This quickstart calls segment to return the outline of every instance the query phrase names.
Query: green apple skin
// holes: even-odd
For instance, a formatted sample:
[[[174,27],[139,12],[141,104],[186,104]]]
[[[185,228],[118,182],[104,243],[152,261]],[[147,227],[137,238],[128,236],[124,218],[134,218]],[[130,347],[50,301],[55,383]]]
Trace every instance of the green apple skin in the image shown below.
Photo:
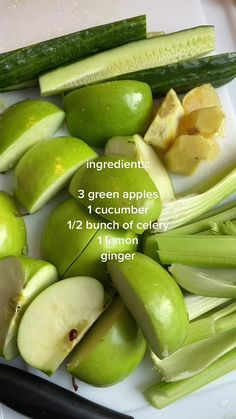
[[[69,198],[52,211],[48,219],[43,232],[41,244],[41,252],[44,259],[56,266],[60,277],[64,278],[83,275],[95,277],[101,281],[104,285],[109,285],[106,263],[101,261],[101,254],[109,251],[113,253],[134,253],[137,249],[137,235],[133,232],[120,229],[116,230],[107,230],[99,227],[106,221],[92,212],[91,216],[82,204],[73,198]],[[74,228],[70,229],[68,225],[77,220],[83,224],[81,229]],[[115,241],[109,244],[107,244],[106,236],[111,237]],[[86,228],[86,222],[97,225],[92,228]],[[125,239],[125,243],[117,243],[116,239]],[[130,239],[131,243],[126,243],[126,239]],[[77,227],[81,226],[77,223]]]
[[[144,139],[139,135],[133,135],[135,136],[117,137],[113,137],[106,143],[105,150],[105,155],[113,155],[126,156],[138,161],[145,162],[147,165],[147,171],[155,184],[160,194],[161,199],[162,203],[175,199],[174,189],[172,184],[171,179],[164,165],[152,147],[144,141]]]
[[[99,84],[81,88],[66,95],[64,101],[67,123],[70,134],[81,138],[93,147],[102,147],[109,138],[118,135],[123,135],[144,134],[146,131],[151,121],[153,105],[152,93],[150,87],[145,83],[137,81],[116,81]]]
[[[139,365],[146,351],[146,342],[140,329],[127,309],[119,297],[115,297],[111,304],[91,328],[79,344],[69,362],[67,366],[67,371],[81,380],[95,386],[108,386],[123,380]]]
[[[74,277],[57,282],[41,292],[32,302],[25,311],[20,324],[18,334],[18,346],[20,354],[26,363],[50,376],[56,371],[59,366],[78,343],[104,310],[107,303],[107,297],[100,282],[93,278],[87,277]]]
[[[72,195],[87,207],[91,205],[93,212],[97,207],[102,208],[112,207],[117,208],[129,207],[133,206],[139,208],[144,209],[147,213],[139,214],[99,214],[108,220],[118,222],[122,229],[123,223],[129,223],[133,221],[133,225],[132,229],[135,233],[140,234],[144,233],[145,228],[143,228],[142,223],[148,223],[157,220],[161,211],[161,201],[156,187],[146,170],[142,168],[124,168],[120,169],[104,167],[101,171],[97,171],[96,168],[90,168],[84,165],[76,172],[71,181],[69,189]],[[145,191],[153,194],[157,192],[157,198],[127,199],[122,196],[124,192],[143,192]],[[132,163],[134,160],[127,157],[111,156],[100,156],[95,161],[103,164],[107,162],[115,163],[121,161]],[[91,192],[113,192],[115,191],[119,193],[119,198],[104,198],[96,197],[92,201],[88,199],[88,193]],[[80,197],[79,190],[85,190],[84,196]]]
[[[14,186],[14,192],[19,201],[25,206],[30,213],[37,211],[59,192],[64,188],[78,168],[88,160],[95,158],[97,154],[83,141],[72,137],[58,137],[42,141],[34,146],[24,154],[18,163],[15,169]]]
[[[27,236],[25,224],[23,217],[16,216],[19,212],[19,211],[12,196],[7,193],[3,191],[0,191],[0,258],[11,255],[19,255],[27,253]]]
[[[138,245],[138,238],[136,234],[131,231],[127,231],[122,229],[108,231],[103,229],[99,229],[82,252],[65,273],[64,278],[82,275],[95,277],[102,282],[105,287],[110,287],[110,279],[108,275],[106,262],[101,260],[101,256],[107,254],[108,252],[112,254],[122,254],[127,253],[132,254],[137,251]],[[124,239],[124,242],[120,242],[119,239]],[[108,236],[111,241],[106,240]]]
[[[13,359],[18,353],[17,345],[16,341],[19,324],[23,314],[30,302],[44,289],[53,283],[58,279],[56,268],[52,265],[41,260],[22,256],[11,256],[0,259],[0,345],[0,355],[9,360]]]
[[[34,144],[53,134],[57,130],[64,120],[65,113],[55,105],[49,102],[41,100],[30,100],[32,99],[19,102],[6,109],[0,116],[0,172],[3,172],[13,167],[22,155]]]
[[[88,229],[84,228],[86,221],[93,223],[98,223],[102,220],[95,214],[89,215],[85,207],[73,198],[69,198],[63,202],[51,212],[44,228],[41,243],[41,251],[43,259],[44,259],[56,266],[60,277],[62,277],[69,267],[83,251],[84,249],[96,233],[97,229]],[[78,221],[82,222],[82,229],[74,228],[70,229],[68,223],[79,220]]]
[[[115,286],[124,302],[142,330],[145,337],[152,350],[158,357],[163,358],[168,356],[182,346],[187,334],[189,322],[184,300],[183,296],[178,286],[174,280],[163,267],[145,255],[136,252],[134,259],[130,261],[119,262],[113,261],[108,262],[108,271]]]

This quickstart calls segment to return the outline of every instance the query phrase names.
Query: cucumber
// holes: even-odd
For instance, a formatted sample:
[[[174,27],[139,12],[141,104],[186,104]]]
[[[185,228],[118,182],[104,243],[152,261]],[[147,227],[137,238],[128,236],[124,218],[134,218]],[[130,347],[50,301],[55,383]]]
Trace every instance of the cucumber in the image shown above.
[[[215,35],[213,26],[201,26],[192,28],[169,34],[153,37],[147,39],[134,42],[100,53],[42,75],[39,79],[41,94],[47,96],[70,90],[90,84],[99,82],[109,78],[136,71],[168,64],[204,54],[214,49],[215,43]]]
[[[11,86],[33,79],[43,72],[83,57],[132,41],[146,38],[146,15],[139,16],[104,25],[99,26],[42,42],[12,51],[4,53],[0,55],[0,88]]]
[[[37,86],[38,82],[38,78],[36,78],[31,80],[19,83],[5,87],[0,87],[0,92],[9,92],[13,91],[20,90]]]
[[[197,58],[159,67],[152,68],[118,76],[108,80],[120,80],[125,79],[142,81],[150,85],[154,96],[159,97],[164,96],[173,87],[177,93],[184,93],[195,87],[199,86],[205,83],[210,83],[215,87],[219,87],[229,82],[236,77],[236,52],[231,52],[207,57]]]

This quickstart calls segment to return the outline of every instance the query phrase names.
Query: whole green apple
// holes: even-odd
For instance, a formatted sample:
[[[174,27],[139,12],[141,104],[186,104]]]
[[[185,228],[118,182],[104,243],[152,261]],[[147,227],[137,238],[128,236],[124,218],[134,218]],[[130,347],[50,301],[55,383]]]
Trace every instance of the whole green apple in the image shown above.
[[[107,303],[107,297],[100,282],[95,279],[88,277],[75,277],[59,281],[53,284],[41,292],[32,302],[28,307],[25,312],[20,323],[18,334],[18,346],[20,354],[27,364],[42,371],[48,375],[52,375],[104,310]]]
[[[75,352],[69,361],[67,368],[68,372],[79,379],[95,386],[108,386],[116,383],[127,377],[140,363],[146,351],[146,342],[141,331],[131,315],[119,297],[115,297],[111,304],[92,327],[79,344]]]
[[[108,82],[81,88],[66,95],[64,101],[67,123],[70,134],[81,138],[92,146],[98,147],[102,147],[109,138],[118,135],[123,135],[144,134],[149,126],[152,115],[153,102],[151,88],[144,82],[124,80],[126,81],[116,81]]]
[[[19,216],[19,211],[12,196],[7,193],[3,191],[0,191],[0,258],[11,255],[19,255],[27,253],[27,239],[25,223],[23,217]]]
[[[14,186],[14,192],[19,201],[25,206],[30,213],[36,212],[42,207],[59,192],[63,189],[77,169],[88,160],[95,158],[97,154],[83,141],[72,137],[58,137],[45,140],[35,145],[25,153],[18,163],[15,169]]]
[[[90,212],[92,211],[108,220],[117,222],[122,229],[129,223],[129,228],[138,234],[143,233],[146,228],[143,224],[152,222],[158,219],[161,211],[161,203],[159,193],[153,181],[150,176],[144,168],[135,166],[139,163],[127,157],[113,156],[100,156],[92,162],[92,166],[84,165],[76,172],[71,181],[69,189],[72,195],[86,206]]]
[[[62,110],[55,105],[47,101],[31,99],[28,99],[17,103],[6,109],[0,116],[0,172],[3,172],[13,167],[18,160],[28,149],[41,140],[50,136],[57,130],[64,120],[65,114]]]
[[[14,358],[18,352],[16,340],[19,324],[25,310],[32,300],[44,289],[53,283],[58,279],[56,268],[52,265],[44,261],[32,258],[20,256],[11,256],[0,259],[0,355],[8,359]]]
[[[133,260],[121,262],[113,261],[108,261],[108,271],[115,286],[124,302],[127,306],[141,328],[146,339],[151,348],[156,355],[161,358],[168,356],[182,346],[187,334],[189,321],[187,312],[183,296],[178,286],[175,281],[164,268],[147,256],[137,252]]]

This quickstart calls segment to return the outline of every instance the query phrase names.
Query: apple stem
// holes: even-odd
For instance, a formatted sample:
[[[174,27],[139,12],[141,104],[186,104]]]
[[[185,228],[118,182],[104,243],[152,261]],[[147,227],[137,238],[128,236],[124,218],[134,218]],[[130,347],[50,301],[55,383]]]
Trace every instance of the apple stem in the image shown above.
[[[77,384],[75,377],[73,375],[72,380],[72,385],[75,392],[77,392],[79,387]]]

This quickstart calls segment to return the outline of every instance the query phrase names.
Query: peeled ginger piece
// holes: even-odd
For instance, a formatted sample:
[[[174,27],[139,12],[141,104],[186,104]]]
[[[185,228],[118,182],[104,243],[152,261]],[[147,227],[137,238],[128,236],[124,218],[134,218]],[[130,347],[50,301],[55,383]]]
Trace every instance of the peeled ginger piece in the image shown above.
[[[225,116],[220,107],[216,106],[211,106],[213,107],[209,107],[197,109],[188,114],[185,115],[180,124],[179,130],[179,134],[184,134],[193,135],[200,134],[207,137],[212,136],[218,133],[222,123],[224,120]]]
[[[199,165],[203,160],[215,158],[218,153],[218,145],[214,139],[210,137],[206,138],[199,134],[197,135],[181,135],[178,137],[165,155],[165,161],[167,169],[172,172],[183,175],[190,175],[197,169]]]

